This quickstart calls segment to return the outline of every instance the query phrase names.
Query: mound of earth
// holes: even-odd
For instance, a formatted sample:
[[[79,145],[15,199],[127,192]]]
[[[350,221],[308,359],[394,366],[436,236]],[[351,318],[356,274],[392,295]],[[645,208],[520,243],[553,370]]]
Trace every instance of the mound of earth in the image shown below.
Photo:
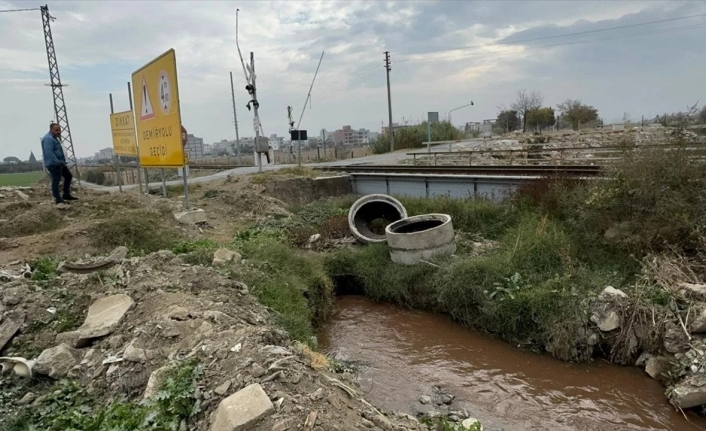
[[[256,420],[242,429],[254,430],[357,430],[368,429],[403,430],[424,428],[416,420],[405,415],[384,414],[363,399],[350,374],[330,374],[325,368],[326,359],[292,340],[275,325],[276,317],[255,299],[244,284],[227,278],[212,268],[188,265],[171,252],[161,251],[147,256],[124,259],[108,270],[86,274],[66,273],[57,278],[43,282],[20,279],[0,285],[4,314],[22,318],[23,323],[10,343],[1,348],[3,355],[38,360],[33,378],[3,377],[0,428],[29,404],[33,408],[44,408],[42,403],[54,379],[69,378],[97,397],[96,404],[107,404],[120,397],[136,400],[156,396],[155,386],[164,371],[186,360],[196,360],[203,366],[203,376],[198,380],[200,409],[188,429],[220,431],[223,423],[236,423],[250,413],[237,409],[218,408],[225,400],[242,390],[252,400],[264,390],[263,408]]]

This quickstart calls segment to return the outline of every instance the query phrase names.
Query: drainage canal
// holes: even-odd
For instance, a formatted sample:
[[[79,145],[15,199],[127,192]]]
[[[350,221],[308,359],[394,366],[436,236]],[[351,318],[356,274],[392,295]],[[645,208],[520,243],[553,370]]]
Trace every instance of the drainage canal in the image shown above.
[[[491,431],[502,428],[506,431],[586,431],[629,430],[636,431],[659,430],[694,431],[706,429],[706,419],[687,413],[688,420],[667,403],[662,386],[636,367],[621,367],[598,360],[590,364],[567,364],[545,355],[528,353],[463,327],[443,316],[425,312],[401,309],[385,304],[375,303],[359,296],[339,296],[334,316],[319,338],[327,353],[340,359],[361,363],[359,374],[361,386],[370,400],[384,407],[413,414],[439,407],[419,403],[420,395],[432,395],[432,386],[439,386],[455,396],[452,408],[464,408],[484,423],[484,429]]]

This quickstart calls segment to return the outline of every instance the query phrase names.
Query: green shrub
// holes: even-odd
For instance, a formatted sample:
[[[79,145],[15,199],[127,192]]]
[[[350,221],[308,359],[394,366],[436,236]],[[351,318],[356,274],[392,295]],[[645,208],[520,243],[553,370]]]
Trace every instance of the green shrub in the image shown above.
[[[420,123],[422,124],[399,128],[394,131],[394,142],[395,150],[421,148],[428,139],[427,122]],[[432,141],[458,140],[463,138],[463,133],[454,126],[449,121],[442,121],[431,125],[431,137]],[[389,135],[384,132],[379,138],[370,143],[371,151],[375,154],[385,153],[390,151],[390,146]]]
[[[511,226],[516,223],[520,214],[518,207],[509,204],[499,203],[483,199],[454,199],[449,197],[423,198],[410,198],[402,197],[400,199],[410,216],[431,213],[442,213],[449,214],[452,218],[453,225],[456,230],[479,234],[486,239],[497,239]]]
[[[175,431],[186,429],[193,419],[201,410],[201,401],[198,397],[197,381],[203,373],[202,366],[193,361],[181,364],[168,373],[161,385],[155,397],[140,401],[132,401],[119,397],[106,405],[100,402],[95,393],[89,394],[85,388],[75,382],[65,381],[58,382],[50,393],[36,401],[32,409],[25,409],[16,417],[3,417],[0,421],[3,430],[12,431],[31,431],[38,430],[47,431],[88,430],[143,431],[152,430]]]
[[[58,262],[55,259],[47,257],[42,257],[29,264],[32,269],[32,279],[36,281],[46,281],[56,277],[57,273]]]
[[[103,171],[93,170],[87,170],[86,174],[85,175],[85,180],[88,182],[100,185],[104,185],[106,178],[105,174]]]
[[[297,340],[307,342],[313,333],[313,328],[325,322],[331,311],[333,296],[332,284],[323,267],[321,256],[293,249],[284,241],[269,232],[260,230],[249,234],[241,233],[236,241],[236,245],[246,259],[257,266],[261,270],[256,272],[248,272],[242,275],[243,280],[260,302],[276,311],[279,323]]]
[[[101,250],[110,250],[119,246],[125,246],[133,253],[142,253],[146,254],[166,249],[170,249],[179,241],[181,234],[175,229],[170,226],[168,221],[156,214],[144,211],[137,211],[120,215],[110,220],[101,222],[88,229],[92,245]]]

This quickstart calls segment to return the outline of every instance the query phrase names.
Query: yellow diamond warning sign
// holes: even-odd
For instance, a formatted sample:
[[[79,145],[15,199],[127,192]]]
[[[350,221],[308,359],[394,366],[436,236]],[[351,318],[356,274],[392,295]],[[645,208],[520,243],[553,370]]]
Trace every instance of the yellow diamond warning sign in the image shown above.
[[[184,167],[184,153],[181,134],[181,119],[180,114],[175,51],[171,49],[132,74],[133,99],[135,103],[135,111],[137,118],[137,135],[139,143],[139,156],[141,165],[151,167]]]

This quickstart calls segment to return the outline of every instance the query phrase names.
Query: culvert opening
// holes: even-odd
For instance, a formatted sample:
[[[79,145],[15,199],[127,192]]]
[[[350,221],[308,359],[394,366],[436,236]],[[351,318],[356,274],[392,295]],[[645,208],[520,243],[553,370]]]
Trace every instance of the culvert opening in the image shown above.
[[[360,296],[365,295],[364,284],[364,280],[359,276],[352,274],[339,274],[331,277],[334,288],[334,292],[336,296]]]
[[[411,233],[422,232],[442,225],[445,222],[441,220],[424,220],[420,221],[414,221],[407,223],[402,223],[399,225],[392,228],[391,231],[394,233],[404,234]]]
[[[354,215],[354,223],[356,228],[363,236],[371,238],[385,238],[385,230],[386,226],[396,221],[400,220],[404,217],[395,206],[389,203],[381,201],[372,201],[362,205]]]

